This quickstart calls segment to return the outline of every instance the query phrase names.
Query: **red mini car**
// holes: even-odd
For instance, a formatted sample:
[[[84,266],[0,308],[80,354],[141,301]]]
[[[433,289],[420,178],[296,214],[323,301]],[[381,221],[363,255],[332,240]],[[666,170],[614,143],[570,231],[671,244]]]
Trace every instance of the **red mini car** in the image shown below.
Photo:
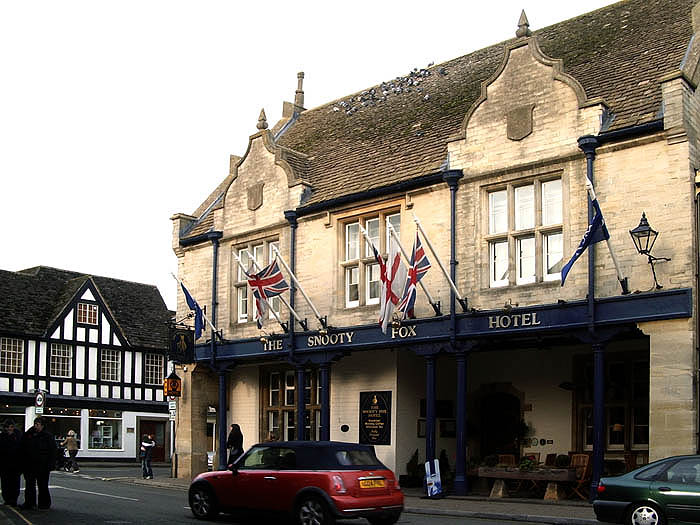
[[[394,473],[379,461],[372,446],[340,442],[289,441],[256,444],[235,462],[231,470],[202,473],[193,480],[189,490],[190,507],[195,517],[205,519],[213,518],[219,511],[230,512],[243,511],[291,515],[299,525],[325,525],[334,523],[337,518],[365,518],[373,525],[389,525],[397,522],[403,509],[404,498]]]

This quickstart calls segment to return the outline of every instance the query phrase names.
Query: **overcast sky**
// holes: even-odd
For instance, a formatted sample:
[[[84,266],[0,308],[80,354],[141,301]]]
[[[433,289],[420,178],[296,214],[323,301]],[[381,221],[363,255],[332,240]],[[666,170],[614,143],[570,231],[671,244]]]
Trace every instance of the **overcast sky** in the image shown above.
[[[534,30],[583,13],[581,5],[566,1],[510,0],[482,2],[432,0],[375,2],[291,1],[240,2],[228,1],[40,1],[4,0],[0,5],[0,205],[4,224],[0,231],[0,269],[14,271],[38,265],[48,266],[157,285],[169,308],[175,308],[177,288],[169,272],[176,271],[176,259],[171,249],[171,215],[178,212],[192,213],[228,172],[230,154],[243,155],[263,106],[271,125],[280,118],[283,100],[293,101],[297,71],[305,71],[305,107],[311,108],[435,62],[439,63],[514,36],[523,7]],[[610,1],[594,0],[587,3],[589,10],[614,3]]]

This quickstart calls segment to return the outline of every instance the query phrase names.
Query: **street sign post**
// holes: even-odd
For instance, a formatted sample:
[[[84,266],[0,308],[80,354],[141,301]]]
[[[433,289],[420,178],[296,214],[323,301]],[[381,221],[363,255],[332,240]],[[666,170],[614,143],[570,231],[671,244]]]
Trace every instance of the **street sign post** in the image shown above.
[[[39,415],[43,414],[44,410],[45,402],[45,393],[40,390],[36,392],[35,401],[35,413]]]

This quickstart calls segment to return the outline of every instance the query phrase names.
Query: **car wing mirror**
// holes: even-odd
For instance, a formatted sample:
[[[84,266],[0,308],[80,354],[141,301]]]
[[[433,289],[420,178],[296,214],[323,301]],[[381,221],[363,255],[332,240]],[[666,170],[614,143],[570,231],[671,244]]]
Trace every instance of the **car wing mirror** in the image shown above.
[[[237,463],[233,463],[228,466],[228,470],[230,470],[234,475],[238,473],[238,466],[235,464]]]

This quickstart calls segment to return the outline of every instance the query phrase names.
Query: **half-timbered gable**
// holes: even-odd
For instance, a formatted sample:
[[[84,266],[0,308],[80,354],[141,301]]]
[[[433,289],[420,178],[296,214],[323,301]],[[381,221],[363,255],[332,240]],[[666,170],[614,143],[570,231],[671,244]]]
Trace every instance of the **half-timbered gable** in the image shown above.
[[[55,425],[52,430],[58,435],[67,432],[62,418],[69,412],[74,416],[69,423],[78,434],[90,438],[83,441],[84,455],[119,457],[133,457],[136,453],[137,419],[150,419],[162,429],[161,444],[165,438],[163,419],[167,408],[164,401],[162,385],[166,372],[167,326],[170,315],[157,289],[153,286],[43,267],[18,272],[0,271],[0,288],[4,296],[0,308],[0,403],[4,404],[4,413],[29,423],[34,415],[34,393],[39,390],[47,392],[45,413]],[[95,418],[110,415],[109,420]],[[98,421],[110,423],[96,426]]]

